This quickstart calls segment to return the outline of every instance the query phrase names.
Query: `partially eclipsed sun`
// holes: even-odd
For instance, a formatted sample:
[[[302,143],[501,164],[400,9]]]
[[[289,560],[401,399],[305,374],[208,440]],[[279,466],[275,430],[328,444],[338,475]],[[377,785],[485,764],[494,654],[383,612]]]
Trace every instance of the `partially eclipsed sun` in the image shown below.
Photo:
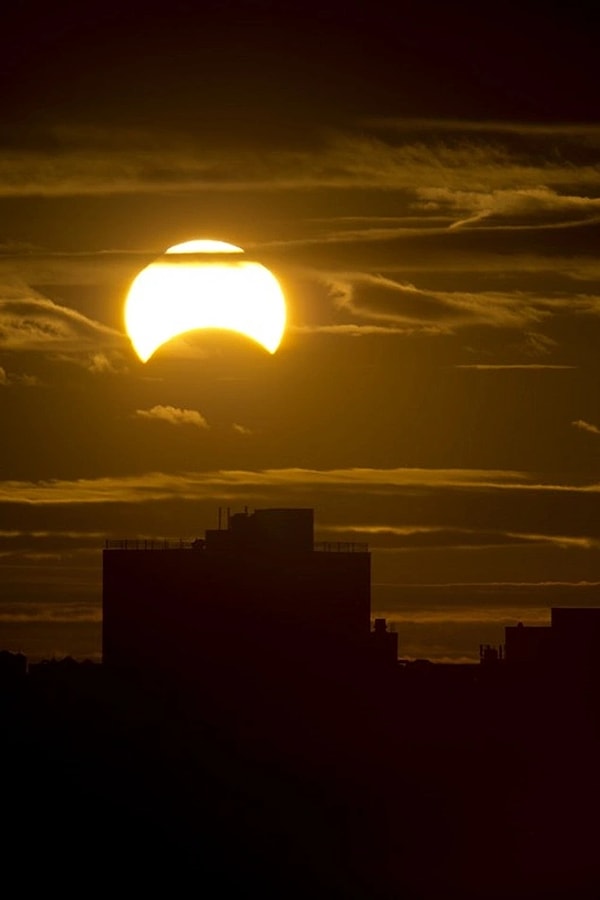
[[[278,282],[271,272],[259,263],[239,259],[244,250],[231,244],[210,240],[193,240],[169,248],[165,255],[142,270],[133,281],[127,296],[125,308],[125,321],[127,332],[140,359],[145,363],[160,346],[176,336],[194,329],[219,328],[243,334],[259,343],[271,353],[275,352],[282,338],[286,317],[285,300]]]

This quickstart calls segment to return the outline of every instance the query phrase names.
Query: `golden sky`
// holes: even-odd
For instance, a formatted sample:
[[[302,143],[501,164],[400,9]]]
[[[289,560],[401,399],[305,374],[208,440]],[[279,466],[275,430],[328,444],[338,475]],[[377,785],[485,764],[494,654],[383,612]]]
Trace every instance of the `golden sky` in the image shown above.
[[[600,260],[600,120],[597,113],[594,34],[566,11],[537,14],[525,4],[505,5],[496,13],[423,4],[347,3],[341,16],[334,4],[235,2],[147,4],[143,17],[116,4],[65,4],[63,15],[15,8],[2,37],[4,127],[0,157],[0,646],[37,655],[99,653],[101,547],[105,537],[193,537],[216,525],[218,507],[313,506],[319,540],[368,540],[373,556],[373,610],[397,622],[401,654],[456,659],[477,657],[479,642],[501,642],[504,624],[547,621],[550,605],[596,603],[600,598]],[[123,305],[134,275],[169,246],[195,238],[211,238],[239,245],[276,275],[287,294],[289,327],[274,357],[243,337],[224,332],[188,334],[140,364],[124,332]]]

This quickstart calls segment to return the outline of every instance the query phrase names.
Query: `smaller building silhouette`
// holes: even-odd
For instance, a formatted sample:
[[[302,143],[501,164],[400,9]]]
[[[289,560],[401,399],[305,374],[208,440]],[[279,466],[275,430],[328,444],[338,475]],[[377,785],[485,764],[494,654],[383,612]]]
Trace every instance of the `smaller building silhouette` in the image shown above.
[[[505,627],[505,658],[508,665],[514,667],[526,667],[558,672],[583,677],[598,677],[600,673],[600,607],[552,607],[551,612],[551,621],[549,626],[526,626],[521,623]]]
[[[373,662],[380,667],[391,668],[396,668],[398,661],[398,634],[390,630],[386,619],[377,617],[374,621],[373,628],[370,635],[371,651],[371,657]]]

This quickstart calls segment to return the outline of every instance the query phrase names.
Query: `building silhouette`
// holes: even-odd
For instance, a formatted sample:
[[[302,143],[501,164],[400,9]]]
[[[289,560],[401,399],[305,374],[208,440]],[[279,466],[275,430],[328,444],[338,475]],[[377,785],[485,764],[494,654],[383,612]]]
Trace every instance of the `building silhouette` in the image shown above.
[[[543,670],[553,670],[581,675],[597,676],[600,672],[600,607],[552,607],[551,612],[551,621],[549,626],[526,626],[521,623],[505,627],[505,653],[506,663],[510,666],[526,666]]]
[[[313,510],[274,508],[228,515],[226,527],[207,530],[204,537],[189,543],[161,541],[108,541],[103,553],[103,659],[105,666],[195,681],[214,679],[235,683],[256,677],[279,678],[299,672],[340,673],[354,670],[373,656],[373,648],[382,645],[384,654],[396,656],[396,637],[379,624],[375,632],[370,632],[370,555],[365,544],[340,543],[314,544]]]

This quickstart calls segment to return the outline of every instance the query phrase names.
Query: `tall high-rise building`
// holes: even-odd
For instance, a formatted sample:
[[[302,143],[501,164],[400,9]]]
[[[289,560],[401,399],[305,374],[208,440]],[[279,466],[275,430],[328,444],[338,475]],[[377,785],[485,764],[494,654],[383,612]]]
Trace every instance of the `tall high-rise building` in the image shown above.
[[[283,675],[299,668],[328,671],[354,667],[367,657],[370,638],[370,555],[366,545],[344,543],[314,544],[313,510],[274,508],[229,515],[226,527],[207,531],[204,537],[188,544],[156,541],[108,541],[103,554],[103,661],[108,666],[202,680],[233,673],[238,678],[258,673]]]

